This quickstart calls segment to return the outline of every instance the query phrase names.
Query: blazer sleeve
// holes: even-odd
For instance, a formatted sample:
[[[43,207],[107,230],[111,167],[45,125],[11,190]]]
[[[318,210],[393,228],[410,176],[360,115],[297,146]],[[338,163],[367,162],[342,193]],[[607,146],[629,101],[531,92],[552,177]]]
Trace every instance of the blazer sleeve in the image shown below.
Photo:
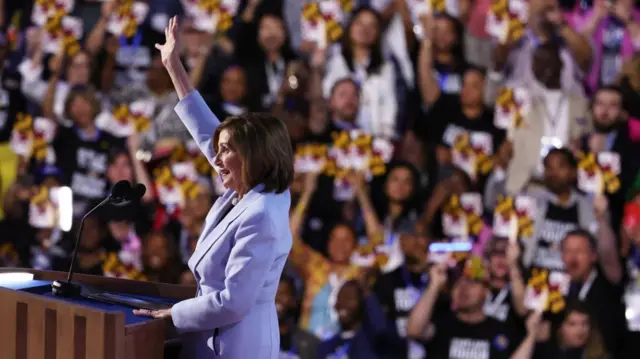
[[[219,120],[210,109],[198,91],[197,90],[190,93],[185,97],[176,105],[175,110],[178,116],[184,124],[206,158],[213,164],[213,159],[215,155],[213,147],[213,135],[216,129],[220,124]]]
[[[244,318],[256,301],[265,279],[276,256],[277,242],[278,235],[270,219],[264,212],[260,212],[246,220],[240,226],[235,234],[234,243],[225,270],[224,289],[212,292],[205,295],[182,301],[174,305],[171,310],[173,324],[179,332],[189,332],[210,330],[238,322]]]

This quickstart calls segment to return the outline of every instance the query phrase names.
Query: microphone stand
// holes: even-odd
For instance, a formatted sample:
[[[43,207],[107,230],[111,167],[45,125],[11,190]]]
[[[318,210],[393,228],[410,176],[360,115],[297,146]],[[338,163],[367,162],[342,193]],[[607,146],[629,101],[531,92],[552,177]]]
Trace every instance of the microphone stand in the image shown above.
[[[66,281],[54,281],[52,284],[52,293],[57,296],[66,297],[71,297],[78,296],[81,292],[81,286],[71,282],[74,271],[74,266],[79,246],[80,240],[82,236],[85,219],[97,209],[101,207],[113,198],[110,195],[84,215],[81,221],[78,233],[76,239],[69,269],[67,279]]]

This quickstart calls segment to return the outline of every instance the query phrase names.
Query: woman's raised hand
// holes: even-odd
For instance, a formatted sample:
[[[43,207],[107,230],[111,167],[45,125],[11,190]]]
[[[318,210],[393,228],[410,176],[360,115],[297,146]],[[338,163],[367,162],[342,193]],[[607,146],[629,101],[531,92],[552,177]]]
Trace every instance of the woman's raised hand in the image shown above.
[[[170,19],[165,31],[165,44],[155,44],[155,47],[160,50],[162,62],[170,76],[179,99],[181,100],[196,89],[191,82],[189,76],[180,60],[180,52],[181,48],[178,39],[178,17],[175,16]]]
[[[174,64],[179,63],[180,59],[179,60],[180,53],[179,55],[180,48],[178,42],[178,17],[174,15],[169,21],[169,23],[165,29],[165,44],[160,44],[156,43],[155,46],[161,53],[161,58],[165,68]]]

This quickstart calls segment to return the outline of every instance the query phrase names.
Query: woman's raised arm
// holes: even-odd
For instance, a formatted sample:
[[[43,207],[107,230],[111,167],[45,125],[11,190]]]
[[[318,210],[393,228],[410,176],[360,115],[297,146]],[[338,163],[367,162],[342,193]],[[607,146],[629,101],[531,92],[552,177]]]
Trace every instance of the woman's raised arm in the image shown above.
[[[162,62],[167,70],[180,100],[175,109],[176,112],[203,153],[212,165],[215,154],[212,144],[212,138],[216,128],[220,123],[217,117],[213,114],[191,82],[189,76],[180,60],[179,54],[178,33],[178,18],[175,16],[170,20],[165,32],[166,39],[164,44],[156,44],[155,46],[161,53]]]
[[[178,19],[176,15],[170,19],[169,23],[165,29],[165,44],[155,44],[155,46],[161,53],[161,59],[171,78],[173,84],[180,100],[181,100],[196,89],[191,82],[187,72],[180,60],[178,37]]]

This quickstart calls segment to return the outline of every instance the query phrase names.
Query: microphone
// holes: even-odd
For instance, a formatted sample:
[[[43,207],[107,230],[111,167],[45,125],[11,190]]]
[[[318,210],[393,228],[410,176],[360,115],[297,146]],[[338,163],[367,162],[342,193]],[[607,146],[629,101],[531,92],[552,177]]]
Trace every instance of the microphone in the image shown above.
[[[138,183],[131,187],[124,189],[122,189],[122,194],[118,193],[118,196],[112,194],[113,198],[110,204],[116,207],[124,207],[129,205],[133,203],[138,203],[142,197],[146,192],[146,186],[140,183]]]
[[[71,282],[73,275],[75,262],[80,241],[83,231],[84,222],[86,218],[99,208],[107,203],[111,203],[116,206],[124,206],[129,203],[131,203],[132,191],[131,185],[129,181],[124,180],[118,182],[112,187],[111,192],[107,197],[83,216],[75,242],[70,265],[68,272],[68,276],[66,281],[54,281],[52,285],[52,293],[57,296],[66,297],[71,297],[79,295],[81,292],[81,287],[78,285]],[[143,195],[144,193],[144,185],[142,185],[143,189]]]
[[[133,187],[132,189],[131,200],[135,202],[139,201],[144,195],[146,192],[146,187],[145,185],[140,183],[136,183]]]

